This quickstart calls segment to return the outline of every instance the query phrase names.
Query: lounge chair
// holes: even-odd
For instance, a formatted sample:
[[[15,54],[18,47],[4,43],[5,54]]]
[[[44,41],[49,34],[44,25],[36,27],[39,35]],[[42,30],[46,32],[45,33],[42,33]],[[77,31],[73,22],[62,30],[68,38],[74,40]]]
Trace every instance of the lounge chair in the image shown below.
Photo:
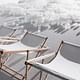
[[[79,75],[80,71],[80,45],[78,45],[67,42],[62,41],[57,51],[47,55],[38,57],[27,61],[26,64],[27,65],[31,65],[38,69],[42,70],[43,71],[47,72],[48,73],[46,74],[50,74],[58,78],[60,79],[58,80],[80,80],[80,73]],[[51,58],[49,57],[53,56],[53,58],[50,63],[46,64],[43,64],[38,62],[39,60],[43,60],[47,58]],[[40,75],[40,80],[41,80],[41,76]],[[45,78],[47,78],[47,75],[46,76]]]
[[[25,30],[22,30],[21,28],[9,28],[9,27],[3,27],[4,26],[0,27],[0,45],[8,45],[20,41],[23,37],[26,32]],[[5,59],[4,60],[7,59],[10,55],[3,55],[3,57],[5,57]],[[23,34],[21,35],[21,34]],[[6,56],[6,57],[5,56]]]
[[[7,59],[6,59],[4,63],[4,59],[2,56],[0,60],[1,60],[1,70],[2,70],[8,73],[14,77],[19,80],[22,80],[27,79],[26,72],[26,68],[25,61],[29,59],[33,59],[31,58],[39,56],[45,51],[49,49],[44,46],[46,42],[47,38],[48,37],[45,37],[38,35],[26,32],[26,33],[22,40],[16,43],[9,45],[0,45],[1,50],[2,48],[2,53],[5,54],[11,54],[11,56]],[[29,69],[29,71],[31,67],[30,65]]]
[[[6,43],[7,45],[7,42],[14,42],[20,40],[20,38],[16,38],[17,34],[16,36],[16,33],[19,34],[21,33],[17,33],[22,29],[19,28],[13,28],[3,27],[4,26],[0,27],[0,42],[3,42],[4,45]],[[23,31],[24,30],[22,30],[22,31]]]

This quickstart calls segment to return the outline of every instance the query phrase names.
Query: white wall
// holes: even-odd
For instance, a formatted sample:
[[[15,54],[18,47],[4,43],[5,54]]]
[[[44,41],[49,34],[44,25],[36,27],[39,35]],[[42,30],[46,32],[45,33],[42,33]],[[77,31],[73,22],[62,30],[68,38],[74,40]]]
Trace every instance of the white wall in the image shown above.
[[[16,3],[20,0],[0,0],[0,4],[4,4],[11,3]]]

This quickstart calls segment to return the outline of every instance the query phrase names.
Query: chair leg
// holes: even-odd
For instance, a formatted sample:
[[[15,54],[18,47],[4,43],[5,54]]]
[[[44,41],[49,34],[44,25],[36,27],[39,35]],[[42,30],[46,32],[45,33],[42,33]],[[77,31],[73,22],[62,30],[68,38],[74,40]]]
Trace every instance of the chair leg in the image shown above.
[[[40,80],[42,80],[42,71],[40,71]],[[46,74],[44,78],[44,80],[46,80],[48,76],[48,74]]]
[[[28,66],[25,62],[26,67],[25,76],[25,80],[27,80],[28,76]],[[26,60],[26,62],[29,58],[29,51],[27,51]]]
[[[44,80],[46,80],[48,76],[48,72],[45,76]]]
[[[40,71],[40,80],[42,80],[42,71]],[[42,65],[44,63],[44,59],[42,59]]]
[[[1,57],[1,52],[0,54],[0,70],[2,66]]]
[[[0,40],[0,45],[2,43]]]
[[[42,71],[40,71],[40,80],[42,80]]]
[[[27,80],[28,76],[28,65],[26,63],[26,71],[25,76],[25,80]]]
[[[2,57],[3,51],[0,51],[0,70],[2,67]]]
[[[25,77],[23,77],[22,80],[24,80]]]

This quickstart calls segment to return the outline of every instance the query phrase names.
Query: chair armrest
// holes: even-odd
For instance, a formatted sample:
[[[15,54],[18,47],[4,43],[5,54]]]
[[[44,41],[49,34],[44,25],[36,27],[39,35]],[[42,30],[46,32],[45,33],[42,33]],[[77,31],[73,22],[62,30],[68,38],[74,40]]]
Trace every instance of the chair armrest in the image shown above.
[[[32,49],[28,50],[29,52],[36,51],[44,51],[50,49],[48,48],[41,48],[37,49]]]
[[[0,39],[12,40],[16,40],[20,41],[20,39],[19,38],[7,37],[0,37]]]
[[[41,70],[48,73],[48,74],[52,74],[51,75],[56,77],[62,80],[75,80],[77,79],[73,79],[73,78],[68,76],[56,71],[49,68],[45,66],[38,64],[40,63],[31,64],[27,63],[27,65],[30,65],[40,70],[41,72]]]
[[[11,51],[5,51],[4,49],[3,53],[6,54],[11,54],[20,53],[32,51],[39,51],[48,50],[50,48],[39,48],[41,49],[37,49],[27,50],[23,50]]]
[[[17,42],[17,40],[8,40],[0,39],[0,42]]]
[[[57,52],[55,52],[42,56],[35,58],[27,60],[27,63],[33,64],[37,62],[38,61],[43,60],[41,59],[45,59],[52,56],[55,57],[55,53]]]

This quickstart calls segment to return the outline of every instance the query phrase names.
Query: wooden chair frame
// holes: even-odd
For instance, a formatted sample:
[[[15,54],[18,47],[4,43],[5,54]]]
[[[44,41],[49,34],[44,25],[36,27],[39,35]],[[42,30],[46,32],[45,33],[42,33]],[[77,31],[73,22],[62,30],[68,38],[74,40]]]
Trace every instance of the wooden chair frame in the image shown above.
[[[15,28],[3,27],[6,28],[14,30],[8,35],[6,36],[1,36],[0,39],[0,45],[2,42],[4,46],[5,45],[9,43],[13,43],[17,42],[21,40],[20,38],[13,37],[15,33],[19,28]],[[10,55],[6,58],[8,59]],[[4,60],[4,62],[5,62],[5,61]]]
[[[0,43],[3,42],[3,44],[7,44],[8,41],[8,43],[11,42],[16,42],[20,40],[19,38],[15,38],[13,37],[14,33],[19,29],[14,28],[16,29],[12,28],[4,27],[6,28],[14,30],[13,31],[13,32],[6,36],[1,36],[0,39]]]
[[[23,53],[24,52],[28,53],[26,54],[26,61],[28,60],[29,52],[33,52],[34,51],[38,52],[38,51],[45,51],[45,50],[48,50],[49,48],[40,48],[41,49],[21,50],[21,51],[4,51],[4,50],[0,50],[0,70],[7,72],[9,74],[11,75],[17,79],[19,80],[24,80],[24,79],[27,80],[27,65],[26,65],[26,62],[25,63],[24,65],[26,66],[26,71],[25,71],[25,75],[20,74],[20,73],[17,72],[4,64],[2,63],[2,54],[15,54],[15,53]],[[19,78],[19,77],[16,77],[16,75],[13,75],[12,73],[9,72],[9,71],[15,72],[16,74],[18,74],[19,76],[22,77],[22,79]],[[5,70],[6,67],[8,70]],[[8,70],[10,70],[8,71]]]
[[[46,36],[45,38],[42,44],[41,44],[39,49],[35,49],[25,50],[11,51],[7,51],[3,50],[0,51],[1,52],[0,57],[0,64],[1,68],[0,69],[6,72],[11,75],[15,78],[19,80],[27,80],[28,75],[27,77],[28,74],[29,69],[30,71],[31,66],[28,68],[26,64],[26,62],[29,58],[29,52],[37,52],[37,55],[34,57],[36,57],[40,56],[40,52],[43,51],[45,51],[49,49],[50,48],[46,48],[44,45],[46,42],[48,38]],[[8,55],[19,53],[23,53],[26,52],[26,60],[24,64],[26,68],[25,73],[25,75],[20,74],[20,73],[15,71],[15,70],[10,68],[10,67],[5,65],[2,61],[2,55],[5,54],[10,54]],[[8,71],[11,71],[15,73],[19,76],[23,78],[20,78],[15,75],[14,75],[10,72]],[[28,35],[28,33],[27,31],[26,34],[25,33],[24,38],[27,33]],[[7,70],[5,70],[6,67]],[[32,34],[32,33],[31,32],[31,34]]]

